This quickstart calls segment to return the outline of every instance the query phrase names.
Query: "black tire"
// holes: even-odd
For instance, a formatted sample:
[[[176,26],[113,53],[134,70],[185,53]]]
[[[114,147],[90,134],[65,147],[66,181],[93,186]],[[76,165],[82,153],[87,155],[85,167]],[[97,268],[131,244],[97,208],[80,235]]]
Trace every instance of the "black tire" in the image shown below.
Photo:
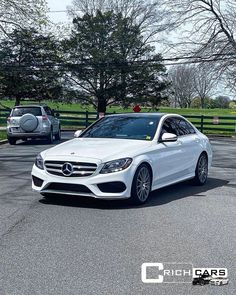
[[[61,140],[61,128],[59,125],[59,131],[58,132],[55,136],[55,140]]]
[[[47,142],[48,144],[52,144],[53,142],[53,130],[51,129],[50,133],[47,138]]]
[[[10,145],[15,145],[16,143],[16,139],[14,138],[8,138],[8,141]]]
[[[132,184],[131,193],[131,199],[132,203],[137,204],[143,204],[147,201],[151,191],[152,181],[152,175],[149,167],[147,164],[143,163],[138,168],[134,176]]]
[[[199,158],[197,164],[195,171],[195,176],[192,181],[192,182],[194,185],[198,185],[200,186],[205,184],[207,180],[208,176],[208,158],[206,154],[207,153],[202,153]]]

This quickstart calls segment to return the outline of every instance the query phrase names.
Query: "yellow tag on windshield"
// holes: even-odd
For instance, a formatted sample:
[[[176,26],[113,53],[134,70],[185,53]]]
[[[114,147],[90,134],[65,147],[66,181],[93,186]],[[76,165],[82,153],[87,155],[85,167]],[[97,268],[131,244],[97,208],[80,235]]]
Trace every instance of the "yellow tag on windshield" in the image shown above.
[[[147,134],[146,139],[147,140],[151,140],[151,136],[148,136]]]

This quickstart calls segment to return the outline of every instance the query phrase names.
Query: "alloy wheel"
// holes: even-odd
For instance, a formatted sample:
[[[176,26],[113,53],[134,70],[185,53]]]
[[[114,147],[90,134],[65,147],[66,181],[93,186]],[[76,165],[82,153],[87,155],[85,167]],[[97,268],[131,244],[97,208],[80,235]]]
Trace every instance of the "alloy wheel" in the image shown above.
[[[206,179],[207,179],[208,171],[208,163],[207,159],[205,155],[202,155],[199,160],[198,167],[198,176],[201,183],[205,183]]]
[[[147,167],[145,166],[143,166],[140,170],[137,176],[136,189],[137,195],[139,199],[141,202],[145,202],[149,195],[151,186],[151,178],[150,173]]]

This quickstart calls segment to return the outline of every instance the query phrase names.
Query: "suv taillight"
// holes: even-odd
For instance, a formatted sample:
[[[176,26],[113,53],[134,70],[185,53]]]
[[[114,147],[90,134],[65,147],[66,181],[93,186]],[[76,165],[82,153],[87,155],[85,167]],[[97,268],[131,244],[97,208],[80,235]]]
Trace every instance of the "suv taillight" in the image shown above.
[[[43,121],[48,121],[48,117],[45,115],[43,115],[42,118]]]

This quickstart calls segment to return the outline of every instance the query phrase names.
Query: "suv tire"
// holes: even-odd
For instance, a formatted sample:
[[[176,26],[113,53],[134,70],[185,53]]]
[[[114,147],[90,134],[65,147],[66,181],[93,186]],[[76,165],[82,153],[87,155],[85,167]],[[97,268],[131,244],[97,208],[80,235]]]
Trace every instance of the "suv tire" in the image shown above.
[[[10,138],[9,136],[8,141],[10,145],[15,145],[16,143],[16,139],[14,138]]]
[[[47,142],[50,144],[54,143],[53,142],[53,131],[52,128],[47,138]]]
[[[56,141],[57,140],[61,140],[61,128],[59,125],[59,129],[58,132],[55,136]]]

